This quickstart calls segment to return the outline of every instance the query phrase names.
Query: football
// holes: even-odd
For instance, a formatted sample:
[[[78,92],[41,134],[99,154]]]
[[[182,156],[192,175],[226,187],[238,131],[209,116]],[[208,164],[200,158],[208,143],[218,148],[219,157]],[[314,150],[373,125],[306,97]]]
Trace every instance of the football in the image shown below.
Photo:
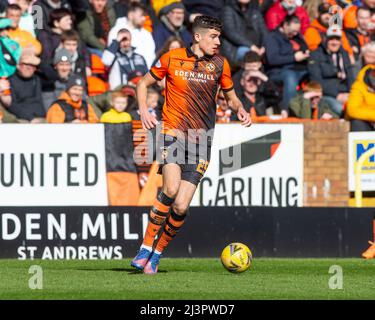
[[[252,261],[252,254],[249,248],[245,245],[241,243],[232,243],[227,246],[223,249],[221,256],[221,261],[224,267],[229,271],[233,273],[240,273],[245,271],[249,269],[251,265]]]

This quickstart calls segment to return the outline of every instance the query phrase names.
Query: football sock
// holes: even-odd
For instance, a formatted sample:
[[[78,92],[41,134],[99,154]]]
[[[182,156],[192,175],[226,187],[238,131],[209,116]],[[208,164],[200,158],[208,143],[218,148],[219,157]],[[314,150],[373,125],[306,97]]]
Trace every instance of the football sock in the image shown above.
[[[180,216],[182,215],[177,215],[171,208],[171,213],[167,219],[161,236],[157,243],[155,252],[159,254],[161,254],[178,232],[181,228],[184,223],[184,222],[186,215]]]
[[[149,220],[142,245],[142,247],[147,248],[152,248],[155,238],[166,219],[169,214],[170,207],[173,203],[174,199],[168,197],[162,192],[160,192],[154,203],[149,215]]]

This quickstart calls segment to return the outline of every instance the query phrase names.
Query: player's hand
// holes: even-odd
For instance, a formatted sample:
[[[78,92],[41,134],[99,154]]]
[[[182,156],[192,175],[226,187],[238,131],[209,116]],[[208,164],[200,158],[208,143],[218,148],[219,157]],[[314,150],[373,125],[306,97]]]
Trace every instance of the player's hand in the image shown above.
[[[238,119],[241,121],[243,126],[247,127],[251,126],[252,122],[250,115],[242,106],[241,108],[239,108],[237,115]]]
[[[143,128],[148,130],[152,129],[158,124],[158,120],[157,120],[155,115],[148,112],[148,110],[145,112],[141,112],[141,115],[140,113]]]

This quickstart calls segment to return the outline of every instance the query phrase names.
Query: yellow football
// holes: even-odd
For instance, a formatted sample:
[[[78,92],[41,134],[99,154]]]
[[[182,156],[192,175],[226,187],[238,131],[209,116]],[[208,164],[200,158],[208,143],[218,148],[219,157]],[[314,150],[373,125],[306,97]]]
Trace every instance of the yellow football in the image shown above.
[[[229,271],[233,273],[240,273],[245,271],[249,269],[251,265],[252,261],[252,254],[249,248],[245,245],[241,243],[232,243],[227,246],[223,249],[221,256],[221,261],[224,267]]]

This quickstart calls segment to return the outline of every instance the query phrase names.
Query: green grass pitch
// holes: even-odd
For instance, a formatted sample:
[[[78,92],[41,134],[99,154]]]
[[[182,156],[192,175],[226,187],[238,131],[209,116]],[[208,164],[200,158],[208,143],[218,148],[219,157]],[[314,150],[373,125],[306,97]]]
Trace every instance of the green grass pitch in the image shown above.
[[[228,299],[232,300],[247,299],[375,299],[375,260],[347,259],[254,259],[251,269],[241,274],[231,274],[223,268],[219,259],[171,259],[165,258],[161,261],[160,272],[156,275],[145,275],[133,272],[129,265],[130,260],[94,261],[35,261],[0,260],[0,299],[147,299]],[[30,290],[28,284],[31,276],[28,272],[31,265],[40,265],[43,270],[43,290]],[[329,290],[329,279],[334,274],[329,274],[329,268],[333,265],[338,265],[342,267],[343,273],[343,290]]]

